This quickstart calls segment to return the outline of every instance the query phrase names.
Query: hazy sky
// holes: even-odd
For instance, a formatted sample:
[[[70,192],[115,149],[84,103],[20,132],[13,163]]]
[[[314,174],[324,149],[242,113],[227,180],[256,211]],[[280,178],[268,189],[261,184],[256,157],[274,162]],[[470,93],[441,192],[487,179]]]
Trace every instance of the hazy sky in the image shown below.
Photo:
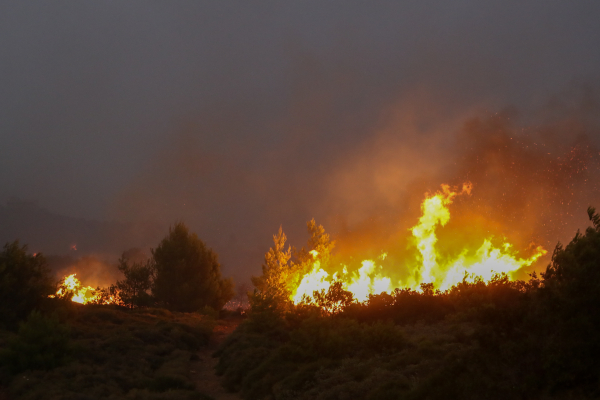
[[[597,145],[597,90],[600,85],[600,1],[582,1],[335,1],[116,1],[0,1],[0,203],[12,197],[34,201],[53,213],[96,220],[149,221],[166,225],[181,219],[220,252],[226,271],[259,272],[261,257],[281,223],[301,246],[304,223],[312,218],[349,229],[377,216],[402,217],[399,207],[414,207],[410,199],[439,186],[444,179],[460,181],[465,176],[451,176],[447,165],[458,165],[456,147],[469,117],[489,118],[497,113],[517,121],[508,131],[535,136],[539,127],[553,132],[550,140],[561,155],[577,130],[590,146]],[[425,182],[414,195],[406,195],[417,182]]]

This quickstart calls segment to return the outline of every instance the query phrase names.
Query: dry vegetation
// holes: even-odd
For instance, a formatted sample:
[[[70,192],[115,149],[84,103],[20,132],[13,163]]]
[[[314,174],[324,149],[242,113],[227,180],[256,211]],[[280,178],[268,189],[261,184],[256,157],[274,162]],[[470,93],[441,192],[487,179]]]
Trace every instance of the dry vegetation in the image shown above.
[[[192,313],[178,313],[160,309],[148,309],[128,310],[112,306],[65,304],[48,317],[35,312],[22,324],[17,332],[2,331],[3,382],[11,398],[28,399],[95,399],[102,398],[161,399],[209,399],[210,397],[197,390],[190,365],[198,359],[198,351],[206,347],[216,322],[214,317]]]
[[[202,313],[185,313],[152,308],[128,309],[113,305],[79,305],[64,299],[42,297],[39,302],[25,289],[18,308],[11,309],[1,302],[0,357],[0,398],[21,399],[233,399],[236,393],[247,400],[323,399],[530,399],[599,399],[600,395],[600,217],[591,207],[588,212],[593,225],[565,246],[557,245],[550,264],[541,276],[532,275],[529,281],[511,281],[501,274],[489,281],[463,282],[446,291],[434,291],[431,285],[423,285],[420,291],[406,289],[370,296],[366,303],[337,301],[346,295],[340,289],[323,296],[323,301],[344,305],[337,308],[308,304],[295,305],[279,291],[281,263],[274,263],[268,279],[257,280],[266,290],[255,290],[250,297],[252,308],[243,323],[235,330],[237,322],[216,320],[216,311],[208,308]],[[29,278],[40,280],[40,263],[16,246],[7,245],[0,255],[0,265],[6,278],[20,275],[5,271],[30,271]],[[218,374],[227,393],[217,388],[213,368]],[[13,260],[19,260],[21,268],[11,268]],[[46,285],[36,281],[36,287],[46,291]],[[0,287],[10,281],[0,280]],[[24,314],[32,306],[35,311]]]
[[[315,305],[280,304],[278,298],[266,290],[261,298],[255,291],[253,308],[247,321],[231,335],[218,352],[220,359],[217,369],[229,390],[238,392],[246,399],[445,399],[593,399],[600,396],[600,217],[591,207],[588,211],[593,224],[584,234],[578,233],[568,246],[557,245],[550,265],[540,277],[533,275],[529,281],[511,281],[505,276],[498,276],[490,281],[463,282],[444,292],[434,291],[426,284],[421,291],[397,290],[393,293],[371,296],[365,304],[351,303],[332,313]]]

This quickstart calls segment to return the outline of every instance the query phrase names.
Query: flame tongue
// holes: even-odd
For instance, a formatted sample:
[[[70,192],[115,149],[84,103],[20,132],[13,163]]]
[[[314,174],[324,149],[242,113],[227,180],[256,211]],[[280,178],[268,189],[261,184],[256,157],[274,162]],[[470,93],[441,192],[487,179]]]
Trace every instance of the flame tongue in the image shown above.
[[[426,198],[421,205],[422,214],[417,224],[411,230],[413,242],[419,253],[416,267],[408,281],[393,283],[391,278],[381,273],[382,267],[377,265],[374,260],[364,260],[360,269],[354,273],[348,273],[345,266],[341,277],[336,274],[332,276],[322,269],[315,250],[311,252],[315,260],[310,271],[302,277],[300,283],[293,292],[291,299],[294,303],[311,302],[314,291],[327,291],[333,282],[340,280],[344,290],[351,292],[357,301],[366,301],[370,294],[379,294],[383,292],[390,292],[396,287],[408,287],[417,290],[422,283],[433,283],[437,289],[445,290],[465,279],[471,282],[478,277],[489,281],[495,274],[506,273],[511,279],[514,272],[533,263],[547,252],[541,246],[537,247],[534,255],[526,259],[519,258],[508,243],[503,243],[501,247],[494,247],[490,239],[486,239],[477,250],[469,252],[465,247],[458,256],[452,259],[441,257],[436,248],[437,239],[436,228],[445,226],[450,219],[449,206],[457,196],[471,193],[472,185],[466,182],[460,191],[452,190],[449,185],[442,185],[442,190]],[[385,252],[380,259],[385,260]]]
[[[435,247],[437,240],[435,230],[438,225],[444,226],[450,220],[450,213],[446,205],[451,204],[453,199],[458,193],[450,191],[449,185],[442,185],[443,192],[439,192],[433,196],[426,199],[422,204],[421,208],[423,212],[418,224],[412,228],[412,233],[416,241],[417,248],[418,248],[422,258],[422,267],[420,271],[420,282],[434,283],[434,278],[431,271],[437,267],[437,253]],[[466,193],[470,193],[470,186],[468,186]]]
[[[420,218],[418,224],[411,229],[416,246],[419,251],[422,263],[421,270],[417,271],[420,276],[416,277],[416,281],[420,283],[435,283],[441,276],[437,260],[438,256],[435,246],[437,242],[437,237],[435,233],[437,226],[445,226],[450,219],[450,213],[447,206],[451,204],[456,196],[460,194],[470,194],[471,188],[471,183],[466,183],[463,187],[462,192],[458,193],[450,190],[449,185],[442,185],[442,192],[438,192],[434,195],[425,199],[421,206],[423,214]]]
[[[327,272],[320,268],[320,261],[315,261],[313,265],[313,269],[303,277],[295,293],[292,298],[294,303],[297,304],[304,301],[304,297],[311,297],[314,291],[328,290],[331,284],[330,280],[328,280],[329,275]]]
[[[63,298],[72,293],[71,301],[82,304],[97,303],[101,300],[101,293],[92,287],[88,286],[82,286],[81,282],[76,278],[76,274],[74,273],[63,278],[63,280],[58,290],[55,295],[50,297]],[[103,299],[103,303],[107,304],[117,302],[113,295],[107,299]]]
[[[442,185],[442,191],[426,198],[421,207],[423,214],[416,226],[412,228],[413,238],[420,254],[421,267],[416,272],[417,278],[415,283],[433,283],[435,287],[441,290],[445,290],[465,279],[472,281],[477,277],[488,281],[496,274],[506,273],[512,279],[512,274],[523,267],[530,265],[547,252],[539,245],[534,255],[528,259],[518,258],[515,253],[511,251],[511,244],[504,242],[501,247],[494,247],[490,239],[485,239],[483,243],[472,255],[468,255],[468,250],[464,249],[456,259],[445,259],[439,255],[435,247],[437,240],[435,231],[438,226],[445,226],[451,217],[448,207],[456,196],[464,194],[469,195],[472,187],[470,183],[466,183],[460,192],[452,191],[448,185]]]
[[[364,260],[362,263],[362,267],[358,270],[358,274],[345,285],[345,290],[352,292],[355,298],[359,301],[364,301],[368,299],[369,294],[378,294],[386,291],[390,291],[394,288],[391,283],[391,279],[376,273],[377,267],[373,260]]]
[[[340,277],[337,273],[332,276],[322,269],[320,265],[320,261],[315,260],[311,271],[303,276],[300,283],[292,296],[292,301],[296,304],[306,301],[310,302],[314,291],[328,291],[333,282],[341,280],[343,289],[352,293],[354,298],[359,301],[364,301],[368,299],[369,294],[379,294],[385,291],[391,292],[394,288],[389,277],[376,273],[377,267],[373,260],[364,260],[361,267],[357,272],[352,274],[348,273],[346,267]]]

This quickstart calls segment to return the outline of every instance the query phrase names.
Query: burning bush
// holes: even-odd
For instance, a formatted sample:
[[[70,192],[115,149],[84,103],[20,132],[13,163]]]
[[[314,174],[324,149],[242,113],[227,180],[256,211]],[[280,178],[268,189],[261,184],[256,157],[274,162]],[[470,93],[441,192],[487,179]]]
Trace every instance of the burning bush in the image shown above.
[[[524,268],[530,266],[547,252],[540,246],[535,247],[529,257],[523,257],[511,248],[511,244],[493,237],[480,238],[479,243],[461,243],[453,246],[458,248],[449,253],[440,251],[438,247],[438,229],[443,228],[450,219],[450,206],[457,197],[471,195],[472,185],[467,182],[459,189],[444,185],[440,191],[427,195],[421,206],[422,215],[410,231],[412,235],[408,245],[413,249],[414,258],[403,259],[402,265],[394,265],[394,261],[387,261],[387,253],[382,253],[378,259],[363,260],[353,271],[343,264],[335,267],[331,254],[334,244],[321,226],[316,224],[314,219],[307,224],[310,237],[307,248],[300,251],[285,250],[286,237],[280,226],[278,234],[273,236],[274,246],[266,253],[262,276],[252,278],[256,291],[250,298],[254,311],[267,309],[281,313],[289,310],[292,305],[305,304],[318,305],[325,313],[337,313],[354,303],[367,302],[371,296],[394,292],[398,288],[417,290],[446,290],[462,282],[491,281],[497,274],[511,279]],[[403,279],[398,278],[398,270],[408,270]]]
[[[130,259],[130,252],[124,252],[119,260],[117,267],[125,278],[107,288],[85,286],[72,274],[64,277],[55,294],[49,297],[65,298],[81,304],[113,304],[135,308],[153,306],[161,306],[170,310],[190,312],[204,310],[208,307],[219,311],[233,296],[233,282],[229,279],[222,279],[217,255],[182,223],[177,223],[170,229],[168,234],[152,252],[152,259]]]
[[[73,301],[71,302],[82,304],[114,304],[123,305],[123,303],[115,285],[113,285],[108,288],[97,287],[96,289],[90,286],[84,286],[75,275],[77,274],[70,274],[72,275],[65,276],[59,283],[58,289],[55,294],[49,296],[49,297]]]
[[[422,284],[419,289],[396,289],[390,293],[370,294],[366,302],[355,302],[334,314],[314,305],[300,304],[289,308],[268,330],[260,330],[253,319],[266,314],[252,314],[248,321],[229,338],[220,351],[221,358],[218,370],[223,374],[226,386],[232,390],[240,390],[246,399],[333,398],[494,399],[538,398],[597,398],[600,394],[597,383],[600,366],[600,217],[591,207],[587,212],[594,226],[579,234],[565,247],[559,244],[556,248],[551,263],[540,278],[533,272],[528,282],[511,280],[509,274],[497,274],[488,279],[467,277],[444,291],[436,290],[432,284]]]

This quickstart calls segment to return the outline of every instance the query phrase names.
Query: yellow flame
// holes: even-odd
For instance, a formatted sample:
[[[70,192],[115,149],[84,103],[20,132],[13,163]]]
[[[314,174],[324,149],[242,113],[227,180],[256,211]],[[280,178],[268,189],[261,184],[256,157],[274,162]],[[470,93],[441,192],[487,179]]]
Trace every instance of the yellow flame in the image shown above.
[[[511,244],[505,242],[499,247],[494,247],[490,239],[484,239],[483,244],[471,255],[466,248],[455,259],[442,259],[436,248],[437,239],[436,228],[445,226],[450,219],[449,206],[457,196],[471,193],[472,183],[465,183],[460,191],[452,190],[449,185],[442,185],[442,190],[426,197],[421,206],[422,214],[417,224],[410,230],[413,236],[413,242],[419,253],[415,269],[407,282],[392,282],[391,278],[381,273],[382,267],[377,265],[371,260],[362,260],[362,266],[356,273],[349,273],[344,265],[342,275],[335,274],[331,276],[322,268],[316,251],[310,251],[314,258],[312,269],[303,275],[299,285],[292,292],[291,300],[296,304],[311,300],[314,291],[327,291],[333,282],[340,279],[344,290],[352,292],[355,300],[361,302],[367,300],[369,295],[392,291],[396,287],[408,287],[417,290],[422,283],[433,283],[435,288],[443,291],[464,280],[471,281],[478,277],[488,281],[496,274],[506,273],[513,280],[515,272],[526,266],[530,266],[547,252],[540,245],[536,249],[534,255],[526,259],[519,258],[511,248]],[[379,258],[382,262],[386,259],[387,253],[383,252]]]
[[[303,301],[303,296],[311,297],[314,291],[318,291],[323,290],[327,291],[331,283],[328,279],[329,274],[327,272],[320,268],[320,263],[318,260],[313,263],[313,269],[303,277],[296,291],[292,296],[294,303],[298,304]]]
[[[435,194],[425,199],[421,207],[423,214],[417,225],[411,229],[416,247],[419,251],[421,265],[416,273],[414,289],[422,283],[433,283],[437,289],[445,290],[465,279],[469,282],[478,277],[488,281],[496,274],[504,273],[513,278],[514,273],[523,267],[531,265],[547,252],[539,245],[534,255],[527,259],[518,258],[515,253],[511,251],[511,244],[505,243],[499,248],[494,247],[490,239],[486,239],[473,256],[467,256],[467,250],[463,250],[459,256],[455,259],[442,260],[435,246],[437,239],[435,231],[437,227],[446,225],[450,218],[449,206],[457,195],[470,194],[472,187],[470,183],[465,183],[461,192],[452,191],[448,185],[442,185],[442,191]]]
[[[358,274],[350,278],[346,284],[344,289],[353,293],[355,298],[359,301],[364,301],[368,299],[369,294],[379,294],[383,292],[392,290],[391,279],[376,273],[376,264],[371,260],[364,260],[362,263],[362,267],[358,270]]]
[[[329,274],[320,267],[320,261],[313,262],[313,267],[311,271],[303,276],[301,281],[292,296],[292,299],[295,304],[302,302],[304,297],[310,299],[313,295],[313,291],[327,291],[333,282],[341,279],[344,290],[352,292],[356,300],[360,301],[364,301],[368,299],[369,294],[379,294],[385,291],[389,292],[393,290],[391,279],[376,272],[377,268],[373,260],[366,260],[362,261],[362,266],[355,274],[349,274],[345,267],[340,277],[336,272],[330,279]]]
[[[95,303],[99,302],[101,295],[97,290],[89,286],[82,286],[81,282],[76,277],[75,273],[64,277],[56,294],[49,297],[63,298],[72,293],[71,301],[82,304]],[[108,299],[104,299],[102,303],[107,304],[116,303],[117,301],[114,296],[110,296]]]

